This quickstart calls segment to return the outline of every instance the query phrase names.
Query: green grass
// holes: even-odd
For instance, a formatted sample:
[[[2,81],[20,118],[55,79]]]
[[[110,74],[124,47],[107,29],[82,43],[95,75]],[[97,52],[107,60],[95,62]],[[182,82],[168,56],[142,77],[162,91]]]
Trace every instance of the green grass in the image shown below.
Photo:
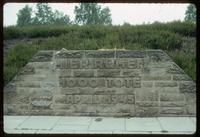
[[[5,27],[3,31],[4,37],[4,39],[23,38],[28,38],[45,37],[58,36],[64,34],[73,33],[71,32],[80,33],[81,37],[94,38],[100,38],[105,37],[105,36],[108,32],[113,33],[126,31],[128,30],[132,32],[137,31],[135,32],[145,31],[149,31],[147,32],[154,31],[167,31],[178,34],[178,35],[185,36],[195,37],[196,35],[196,25],[190,22],[186,22],[174,21],[175,22],[163,23],[156,23],[144,25],[139,25],[131,26],[133,25],[113,26],[86,26],[88,25],[82,26],[74,25],[66,26],[68,25],[62,26],[47,26],[49,25],[43,26],[39,26],[19,27],[13,26]]]
[[[167,53],[170,55],[168,56],[172,56],[171,57],[177,65],[179,65],[185,72],[187,74],[195,81],[196,81],[196,57],[182,52],[183,51],[177,52],[171,51]]]
[[[22,43],[18,43],[15,47],[11,49],[4,59],[4,84],[7,84],[32,57],[37,51],[42,50],[59,50],[65,48],[69,50],[76,49],[76,50],[81,49],[95,50],[100,49],[111,49],[115,48],[122,49],[138,50],[147,49],[160,49],[165,50],[180,67],[184,69],[185,72],[195,80],[196,80],[196,57],[193,53],[187,52],[183,52],[183,48],[189,51],[190,48],[195,48],[195,44],[189,47],[191,43],[187,43],[184,41],[188,41],[182,36],[188,35],[188,36],[196,34],[192,30],[191,32],[191,27],[183,27],[181,22],[179,27],[176,22],[174,25],[173,23],[164,24],[142,25],[138,27],[134,26],[111,26],[107,27],[103,26],[70,26],[47,27],[35,27],[25,28],[11,27],[12,29],[8,31],[8,28],[4,29],[4,38],[14,38],[31,37],[29,38],[38,37],[49,37],[44,41],[39,43],[36,41],[31,44]],[[188,33],[185,32],[188,28]],[[18,31],[12,31],[16,29]]]

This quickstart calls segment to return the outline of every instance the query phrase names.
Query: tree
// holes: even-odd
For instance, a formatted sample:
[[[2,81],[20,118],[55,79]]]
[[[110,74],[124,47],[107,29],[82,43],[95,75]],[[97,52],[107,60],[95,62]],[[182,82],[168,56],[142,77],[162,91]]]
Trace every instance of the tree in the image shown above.
[[[70,19],[68,15],[64,15],[61,11],[60,13],[57,9],[54,13],[52,10],[50,6],[46,3],[38,3],[36,6],[37,12],[36,10],[35,16],[33,20],[34,20],[34,25],[59,25],[70,24]]]
[[[37,12],[36,10],[35,16],[33,20],[34,25],[47,25],[52,24],[53,20],[53,12],[51,8],[47,3],[38,3],[36,6]]]
[[[196,21],[196,8],[194,4],[190,4],[187,8],[186,12],[185,13],[185,21],[197,22]]]
[[[58,11],[59,10],[56,10],[53,17],[53,24],[59,25],[70,24],[71,24],[70,19],[68,15],[64,15],[63,13]]]
[[[54,13],[52,10],[50,6],[46,3],[38,3],[36,6],[35,16],[33,18],[31,17],[32,13],[32,8],[28,7],[27,5],[22,9],[21,9],[17,15],[18,16],[17,25],[19,26],[36,25],[60,25],[71,24],[70,19],[68,15],[64,15],[64,13],[60,12],[57,9]]]
[[[75,22],[81,24],[90,24],[95,25],[99,24],[106,25],[110,25],[112,22],[110,10],[111,9],[107,8],[102,9],[101,6],[100,6],[96,3],[82,3],[78,6],[75,6],[75,8],[74,12],[76,16],[75,17]]]
[[[19,11],[17,15],[18,19],[17,20],[17,26],[27,26],[32,24],[32,17],[31,19],[32,12],[32,8],[27,5],[22,9],[20,10]]]

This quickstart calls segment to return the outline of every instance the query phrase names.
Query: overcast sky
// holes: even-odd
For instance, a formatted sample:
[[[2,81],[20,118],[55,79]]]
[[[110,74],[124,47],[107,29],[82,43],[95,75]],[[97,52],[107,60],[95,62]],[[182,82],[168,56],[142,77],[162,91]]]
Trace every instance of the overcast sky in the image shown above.
[[[163,22],[167,22],[176,20],[180,20],[183,21],[185,16],[185,12],[189,4],[125,4],[121,3],[119,4],[115,3],[111,4],[112,3],[108,3],[104,4],[99,4],[103,7],[109,7],[111,11],[112,19],[112,24],[115,25],[121,25],[125,22],[127,22],[134,25],[139,24],[148,23],[152,23],[156,21]],[[34,11],[35,9],[36,4],[34,3],[8,3],[4,5],[4,19],[3,17],[4,26],[15,25],[16,25],[17,19],[17,14],[19,10],[23,8],[26,4],[33,8]],[[49,3],[49,6],[51,6],[53,10],[58,10],[70,16],[70,20],[74,20],[75,16],[74,13],[74,9],[75,5],[78,5],[78,3]]]

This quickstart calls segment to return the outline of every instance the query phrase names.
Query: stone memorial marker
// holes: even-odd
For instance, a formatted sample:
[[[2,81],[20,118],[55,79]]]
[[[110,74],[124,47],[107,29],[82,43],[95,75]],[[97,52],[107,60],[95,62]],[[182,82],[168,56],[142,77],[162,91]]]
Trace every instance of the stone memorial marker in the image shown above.
[[[123,116],[144,117],[167,116],[196,116],[196,85],[191,78],[187,76],[181,68],[175,64],[167,54],[161,50],[129,51],[131,50],[110,51],[88,50],[62,50],[60,51],[42,51],[38,52],[14,79],[4,87],[4,115],[50,115],[73,116],[105,116],[118,117]]]

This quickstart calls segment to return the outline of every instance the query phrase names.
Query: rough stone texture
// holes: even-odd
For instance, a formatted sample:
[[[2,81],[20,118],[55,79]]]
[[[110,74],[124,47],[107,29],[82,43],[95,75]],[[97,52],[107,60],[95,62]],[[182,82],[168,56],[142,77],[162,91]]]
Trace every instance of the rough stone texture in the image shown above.
[[[39,52],[33,57],[31,61],[34,62],[48,62],[52,60],[53,55],[53,51],[42,51],[40,52]]]
[[[179,66],[175,64],[167,54],[161,50],[131,51],[123,51],[73,50],[71,51],[63,49],[60,51],[39,51],[31,60],[13,79],[13,80],[4,87],[4,115],[49,115],[56,116],[60,115],[77,116],[103,116],[122,117],[127,116],[146,117],[169,116],[196,116],[196,83],[188,76],[184,72]]]

